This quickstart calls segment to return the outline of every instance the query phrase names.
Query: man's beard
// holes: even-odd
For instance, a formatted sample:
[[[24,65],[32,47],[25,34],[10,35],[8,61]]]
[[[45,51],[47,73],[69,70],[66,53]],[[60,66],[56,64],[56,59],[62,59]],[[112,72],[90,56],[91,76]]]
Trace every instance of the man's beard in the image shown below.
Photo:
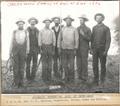
[[[23,27],[20,27],[17,29],[22,30],[23,30]]]
[[[67,24],[67,26],[71,26],[71,24]]]
[[[45,27],[49,29],[49,26],[46,25]]]
[[[55,26],[59,26],[59,23],[55,23]]]

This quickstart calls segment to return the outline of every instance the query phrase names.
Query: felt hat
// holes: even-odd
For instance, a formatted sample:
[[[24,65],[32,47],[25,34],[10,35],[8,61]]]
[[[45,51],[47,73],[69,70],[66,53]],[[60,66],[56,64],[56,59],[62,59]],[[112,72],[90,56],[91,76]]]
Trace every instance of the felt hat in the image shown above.
[[[56,19],[61,20],[61,18],[59,17],[53,17],[52,20],[53,21]]]
[[[74,19],[70,16],[69,15],[62,20],[66,21],[66,19],[71,19],[71,21],[74,21]]]
[[[52,22],[49,18],[45,18],[47,19],[43,20],[43,24],[44,23],[47,21],[49,21],[51,23]]]
[[[25,23],[26,22],[21,19],[20,18],[17,22],[16,20],[16,24],[19,24],[19,22],[22,22],[24,25]]]
[[[38,20],[34,17],[32,17],[28,20],[29,24],[32,20],[35,20],[36,24],[38,24]]]

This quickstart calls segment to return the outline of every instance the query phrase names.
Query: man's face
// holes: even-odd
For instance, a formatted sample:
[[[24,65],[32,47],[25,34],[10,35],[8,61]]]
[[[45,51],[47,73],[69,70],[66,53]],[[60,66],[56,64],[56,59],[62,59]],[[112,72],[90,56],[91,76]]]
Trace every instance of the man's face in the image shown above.
[[[80,18],[80,23],[81,25],[85,23],[85,20],[82,18]]]
[[[24,25],[24,23],[22,22],[20,22],[17,24],[19,29],[23,29]]]
[[[103,19],[104,18],[100,15],[99,15],[97,16],[96,17],[96,22],[99,23],[97,24],[102,23]]]
[[[50,21],[45,21],[45,25],[48,29],[50,25]]]
[[[68,18],[67,20],[66,18],[66,25],[69,26],[71,25],[72,21],[72,20]]]
[[[55,19],[54,22],[57,27],[60,23],[60,20],[59,19]]]
[[[36,21],[35,20],[31,20],[30,23],[33,27],[36,23]]]

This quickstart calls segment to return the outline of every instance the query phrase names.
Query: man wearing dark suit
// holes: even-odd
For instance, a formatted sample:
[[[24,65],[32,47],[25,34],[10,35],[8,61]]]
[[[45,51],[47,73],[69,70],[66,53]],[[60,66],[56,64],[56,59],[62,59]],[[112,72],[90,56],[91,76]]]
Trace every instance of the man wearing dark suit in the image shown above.
[[[106,59],[108,51],[110,46],[111,40],[111,36],[109,27],[107,27],[107,26],[103,24],[103,20],[105,19],[104,15],[100,13],[99,13],[97,14],[96,14],[94,18],[95,18],[95,20],[97,23],[98,24],[94,26],[92,31],[91,42],[91,52],[93,55],[93,67],[94,77],[94,81],[93,81],[95,85],[99,85],[99,78],[100,76],[100,81],[103,85],[104,84],[106,73]],[[99,64],[98,65],[99,61],[100,59],[101,69],[101,73],[99,77],[99,66],[98,68]]]
[[[86,15],[82,14],[84,15],[82,15],[79,17],[80,21],[80,25],[77,29],[79,34],[79,45],[77,51],[77,57],[76,55],[77,59],[76,57],[77,61],[77,65],[78,75],[79,79],[83,81],[87,81],[88,79],[88,58],[89,44],[91,36],[91,32],[90,28],[85,25],[85,21],[86,22],[88,21],[88,17],[87,19]]]

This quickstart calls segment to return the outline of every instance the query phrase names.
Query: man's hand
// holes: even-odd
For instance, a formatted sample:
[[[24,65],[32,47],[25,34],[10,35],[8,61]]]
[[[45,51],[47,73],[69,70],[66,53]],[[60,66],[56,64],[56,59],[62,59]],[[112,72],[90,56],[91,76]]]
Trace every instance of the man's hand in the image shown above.
[[[26,53],[26,57],[28,57],[29,53]]]
[[[54,57],[55,53],[55,47],[53,45],[53,49],[52,54]]]
[[[85,35],[84,31],[81,29],[80,30],[80,34]]]
[[[13,57],[13,53],[11,53],[10,52],[9,57]]]
[[[61,48],[58,48],[58,53],[60,57],[61,54]]]
[[[42,54],[42,47],[39,47],[39,54],[43,55]]]
[[[74,49],[74,54],[76,57],[76,51],[78,50]]]
[[[26,56],[28,56],[28,55],[30,51],[30,50],[27,49],[26,52]]]
[[[90,49],[90,54],[93,55],[93,51],[94,50]]]
[[[104,56],[107,56],[107,52],[105,50],[103,53]]]
[[[41,49],[42,51],[41,47],[38,47],[39,54],[41,54]]]

